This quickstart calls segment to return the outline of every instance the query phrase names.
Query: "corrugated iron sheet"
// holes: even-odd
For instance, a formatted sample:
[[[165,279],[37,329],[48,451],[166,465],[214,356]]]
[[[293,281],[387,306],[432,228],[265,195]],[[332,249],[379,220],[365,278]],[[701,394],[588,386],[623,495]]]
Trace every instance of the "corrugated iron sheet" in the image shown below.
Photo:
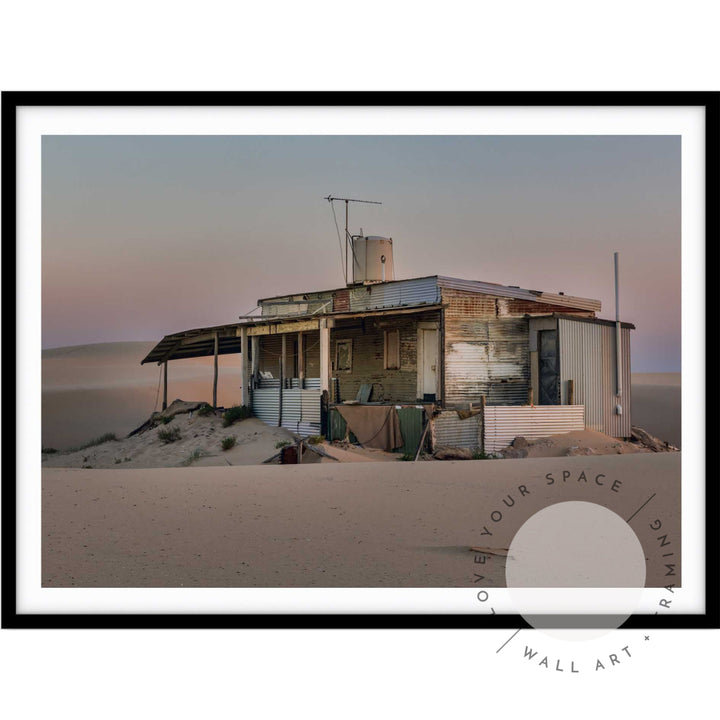
[[[423,304],[436,304],[439,300],[439,291],[436,278],[430,277],[350,288],[350,311],[362,311],[382,308],[412,306]]]
[[[253,414],[267,424],[274,426],[282,425],[288,429],[301,435],[319,434],[321,426],[321,393],[319,389],[303,389],[295,388],[282,390],[282,416],[281,423],[279,416],[281,404],[280,389],[279,385],[271,388],[258,388],[253,392],[252,403]]]
[[[304,378],[302,382],[302,389],[309,389],[320,390],[320,378]],[[300,378],[288,378],[289,388],[300,388]]]
[[[445,392],[447,404],[454,405],[470,402],[479,402],[483,395],[489,402],[500,404],[522,404],[527,402],[529,377],[528,322],[525,318],[489,319],[487,315],[483,316],[472,315],[472,306],[459,313],[446,313],[445,340]]]
[[[337,290],[334,294],[333,310],[337,312],[338,311],[348,311],[350,308],[349,293],[349,289],[340,289],[342,290]]]
[[[438,286],[442,289],[446,288],[476,293],[481,293],[497,297],[504,297],[552,304],[563,308],[568,307],[593,311],[600,311],[601,305],[599,300],[534,291],[491,283],[439,276],[437,280]]]
[[[321,390],[311,390],[289,389],[282,392],[282,426],[300,435],[313,435],[320,434],[321,428]]]
[[[615,372],[616,356],[615,345],[616,339],[615,328],[609,325],[580,322],[565,318],[559,318],[558,323],[560,334],[560,374],[562,403],[568,402],[568,380],[574,380],[575,402],[586,406],[586,427],[616,437],[630,437],[631,431],[630,327],[621,328],[622,348],[622,372],[623,394],[620,400],[616,397],[616,381]],[[619,416],[614,410],[619,401],[624,412]]]
[[[276,304],[270,302],[261,304],[261,315],[265,317],[272,317],[290,315],[301,315],[309,312],[309,304],[305,302],[302,296],[287,296],[278,300],[281,300]]]
[[[557,405],[553,406],[527,406],[521,407],[499,406],[485,406],[485,451],[496,452],[507,446],[516,437],[536,438],[585,429],[584,417],[585,409],[582,405]]]
[[[524,316],[522,315],[540,316],[552,313],[560,313],[573,314],[584,317],[588,317],[593,315],[593,311],[588,310],[562,306],[547,302],[532,301],[519,299],[503,298],[498,300],[497,307],[497,313],[499,317],[508,316]]]
[[[274,426],[279,425],[279,411],[280,393],[279,386],[275,388],[255,389],[252,394],[252,411],[255,416],[267,424]]]
[[[455,411],[443,411],[433,419],[435,446],[458,447],[472,449],[480,448],[481,443],[481,415],[475,415],[466,419],[460,419]]]

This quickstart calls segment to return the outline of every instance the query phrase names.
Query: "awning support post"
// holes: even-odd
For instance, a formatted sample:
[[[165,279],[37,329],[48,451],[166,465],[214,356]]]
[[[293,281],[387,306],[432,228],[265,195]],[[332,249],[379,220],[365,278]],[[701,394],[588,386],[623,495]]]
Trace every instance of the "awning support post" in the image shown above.
[[[213,387],[213,408],[217,408],[217,394],[218,372],[218,362],[219,340],[218,334],[216,331],[214,334],[214,364]]]
[[[304,359],[303,336],[303,332],[298,332],[297,347],[297,358],[299,385],[300,389],[304,389],[305,367]]]
[[[320,319],[320,326],[319,330],[320,338],[320,389],[327,392],[329,397],[331,397],[330,388],[330,329],[327,318]]]
[[[250,375],[249,370],[250,366],[247,327],[242,327],[241,332],[241,402],[243,406],[250,407],[251,403],[250,396]]]
[[[167,390],[168,368],[168,362],[169,361],[165,360],[163,366],[163,397],[162,410],[165,410],[167,407]]]
[[[252,338],[252,346],[251,350],[252,358],[252,366],[251,370],[252,374],[252,378],[256,381],[258,376],[259,364],[259,360],[261,337],[258,335],[254,335]]]

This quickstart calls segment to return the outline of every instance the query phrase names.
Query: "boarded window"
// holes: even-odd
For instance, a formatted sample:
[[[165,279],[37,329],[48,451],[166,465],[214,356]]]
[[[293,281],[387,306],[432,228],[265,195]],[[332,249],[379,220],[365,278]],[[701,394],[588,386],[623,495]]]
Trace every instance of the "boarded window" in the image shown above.
[[[352,372],[352,339],[347,340],[338,340],[336,344],[336,371]]]
[[[400,365],[400,332],[397,330],[385,330],[385,361],[384,365],[385,369],[399,369]]]

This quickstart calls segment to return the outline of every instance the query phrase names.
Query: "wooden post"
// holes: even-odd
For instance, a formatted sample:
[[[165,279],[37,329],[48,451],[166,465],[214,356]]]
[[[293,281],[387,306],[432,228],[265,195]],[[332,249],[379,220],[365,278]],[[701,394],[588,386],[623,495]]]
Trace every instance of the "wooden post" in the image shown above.
[[[213,408],[217,408],[217,394],[218,372],[218,362],[219,340],[218,334],[216,331],[214,334],[214,364],[213,387]]]
[[[303,343],[304,337],[302,332],[299,332],[297,342],[298,364],[298,376],[300,389],[304,389],[305,367],[305,363]]]
[[[568,405],[575,405],[575,393],[574,380],[569,378],[568,383]]]
[[[168,370],[168,362],[166,359],[164,362],[163,377],[163,401],[162,408],[164,411],[167,407],[167,392]]]
[[[321,391],[327,392],[329,401],[331,397],[330,386],[330,374],[331,370],[330,355],[330,329],[328,326],[327,319],[321,319],[319,332],[320,334],[320,369]]]
[[[261,340],[259,336],[256,335],[252,337],[252,377],[256,382],[258,374],[259,367],[260,345]]]
[[[484,394],[481,398],[481,407],[480,420],[481,424],[480,443],[480,448],[482,453],[486,452],[485,451],[485,419],[486,415],[485,411],[486,407],[486,397]]]
[[[242,327],[241,332],[241,404],[249,408],[251,404],[250,393],[250,381],[249,372],[250,364],[248,354],[249,350],[248,343],[247,327]]]
[[[278,426],[282,427],[283,405],[283,398],[285,378],[286,345],[286,336],[284,333],[281,338],[281,350],[279,374],[279,399],[278,422]]]
[[[527,404],[532,406],[533,404],[533,389],[532,385],[529,385],[528,388]]]
[[[281,387],[284,380],[287,376],[287,334],[283,333],[281,337],[281,350],[280,367]]]

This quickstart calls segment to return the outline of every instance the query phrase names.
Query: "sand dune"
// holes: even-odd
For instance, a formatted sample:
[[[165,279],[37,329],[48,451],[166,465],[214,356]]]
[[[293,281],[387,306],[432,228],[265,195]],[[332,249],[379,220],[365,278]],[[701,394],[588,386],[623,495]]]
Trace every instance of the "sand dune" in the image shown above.
[[[205,466],[256,465],[279,453],[278,442],[290,443],[295,440],[289,431],[281,427],[272,427],[255,418],[248,418],[225,428],[221,418],[214,415],[201,416],[196,413],[177,414],[168,425],[160,423],[128,438],[109,441],[73,452],[46,454],[42,456],[43,467],[112,468],[134,469],[141,468],[181,467],[186,465]],[[159,437],[158,432],[176,431],[179,438],[165,444]],[[222,449],[222,440],[229,437],[234,438],[235,446],[227,450]],[[312,460],[320,459],[316,455]]]

